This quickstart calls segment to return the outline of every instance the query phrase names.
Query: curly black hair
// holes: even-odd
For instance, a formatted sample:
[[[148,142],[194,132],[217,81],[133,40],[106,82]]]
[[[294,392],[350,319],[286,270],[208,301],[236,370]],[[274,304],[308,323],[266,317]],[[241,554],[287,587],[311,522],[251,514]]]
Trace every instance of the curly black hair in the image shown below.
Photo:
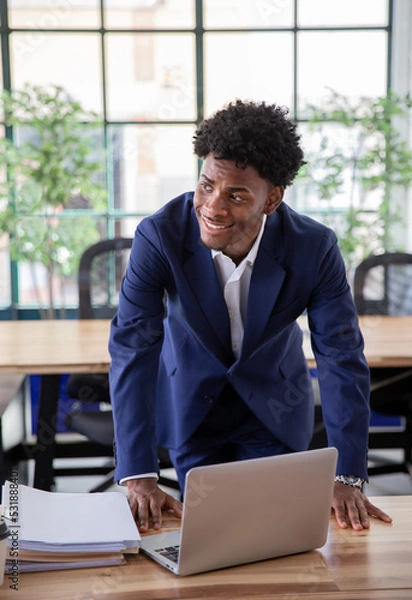
[[[229,103],[201,123],[193,136],[194,153],[200,158],[205,158],[211,151],[218,159],[235,161],[236,165],[244,169],[249,165],[253,166],[262,178],[268,180],[273,184],[285,187],[291,185],[301,166],[305,164],[303,152],[299,144],[300,136],[296,132],[296,124],[287,116],[289,112],[287,108],[275,104],[271,105],[264,102],[245,101],[239,99]]]

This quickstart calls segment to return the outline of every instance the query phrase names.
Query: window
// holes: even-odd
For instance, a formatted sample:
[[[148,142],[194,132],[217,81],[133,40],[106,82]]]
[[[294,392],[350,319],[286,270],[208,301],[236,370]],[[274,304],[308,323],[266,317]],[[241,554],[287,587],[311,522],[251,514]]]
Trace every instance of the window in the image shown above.
[[[392,3],[388,0],[348,0],[338,5],[327,0],[80,0],[71,3],[66,0],[3,0],[0,7],[1,59],[0,70],[1,84],[6,89],[19,89],[26,83],[37,85],[60,85],[87,110],[94,111],[102,121],[101,141],[106,151],[105,183],[107,192],[104,208],[70,207],[70,216],[94,215],[99,236],[132,235],[139,220],[177,195],[194,187],[199,167],[192,152],[192,134],[202,118],[237,96],[288,105],[296,119],[302,122],[302,132],[306,137],[305,110],[306,102],[320,102],[330,87],[355,98],[363,94],[384,94],[390,82],[389,62],[392,28]],[[46,271],[41,265],[10,261],[7,235],[0,237],[0,312],[6,319],[46,303]],[[76,307],[77,293],[74,271],[63,274],[64,285],[56,281],[55,304],[73,311]],[[292,187],[288,192],[288,202],[321,219],[322,205],[313,198],[305,198]],[[33,272],[43,295],[40,302],[33,281]],[[0,136],[12,134],[1,126]],[[66,218],[64,211],[55,218]],[[86,237],[83,249],[90,244]]]

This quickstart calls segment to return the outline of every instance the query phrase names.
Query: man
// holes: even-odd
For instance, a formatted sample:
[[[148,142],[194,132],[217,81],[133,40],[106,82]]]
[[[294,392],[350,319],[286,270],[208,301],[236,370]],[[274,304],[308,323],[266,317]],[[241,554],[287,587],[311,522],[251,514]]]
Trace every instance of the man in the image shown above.
[[[171,509],[180,516],[182,505],[157,487],[156,443],[168,448],[183,490],[185,474],[193,466],[305,450],[311,441],[313,425],[313,399],[310,377],[302,350],[302,333],[295,320],[307,309],[318,370],[324,417],[329,444],[337,447],[339,455],[333,505],[338,525],[359,530],[369,527],[368,514],[389,522],[391,518],[369,502],[360,489],[367,478],[367,448],[369,413],[369,371],[363,355],[363,342],[335,233],[324,226],[297,213],[283,203],[284,189],[291,184],[304,160],[295,124],[287,118],[287,110],[279,106],[236,100],[199,125],[194,138],[194,151],[204,161],[196,190],[174,199],[138,225],[120,296],[118,314],[113,318],[109,347],[111,355],[110,387],[114,414],[117,464],[116,479],[127,484],[130,505],[142,532],[147,530],[150,516],[155,530],[161,526],[161,509]]]

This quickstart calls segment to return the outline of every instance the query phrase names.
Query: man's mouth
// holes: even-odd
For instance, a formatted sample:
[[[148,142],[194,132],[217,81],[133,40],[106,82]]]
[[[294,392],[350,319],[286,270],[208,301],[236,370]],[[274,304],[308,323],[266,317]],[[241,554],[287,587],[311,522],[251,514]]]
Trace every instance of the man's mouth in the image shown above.
[[[217,223],[214,223],[202,216],[202,220],[205,225],[208,229],[217,231],[218,230],[223,230],[228,228],[232,226],[230,225],[221,224]]]

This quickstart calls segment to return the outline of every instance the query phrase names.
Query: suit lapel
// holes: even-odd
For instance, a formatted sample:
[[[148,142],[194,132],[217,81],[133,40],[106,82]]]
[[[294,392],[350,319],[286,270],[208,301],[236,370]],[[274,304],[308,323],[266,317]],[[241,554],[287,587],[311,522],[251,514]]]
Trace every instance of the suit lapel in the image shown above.
[[[188,246],[190,254],[183,265],[183,270],[200,310],[200,314],[192,304],[190,313],[195,316],[194,329],[199,332],[200,336],[219,358],[225,364],[233,363],[233,356],[231,351],[229,315],[210,250],[204,247],[200,242],[197,222],[194,216],[195,223],[192,223]]]
[[[243,356],[250,355],[257,347],[264,333],[267,323],[283,284],[286,273],[276,260],[281,248],[281,237],[278,217],[275,212],[268,220],[258,253],[255,262],[251,279],[248,300],[244,331],[243,348],[242,352]]]

